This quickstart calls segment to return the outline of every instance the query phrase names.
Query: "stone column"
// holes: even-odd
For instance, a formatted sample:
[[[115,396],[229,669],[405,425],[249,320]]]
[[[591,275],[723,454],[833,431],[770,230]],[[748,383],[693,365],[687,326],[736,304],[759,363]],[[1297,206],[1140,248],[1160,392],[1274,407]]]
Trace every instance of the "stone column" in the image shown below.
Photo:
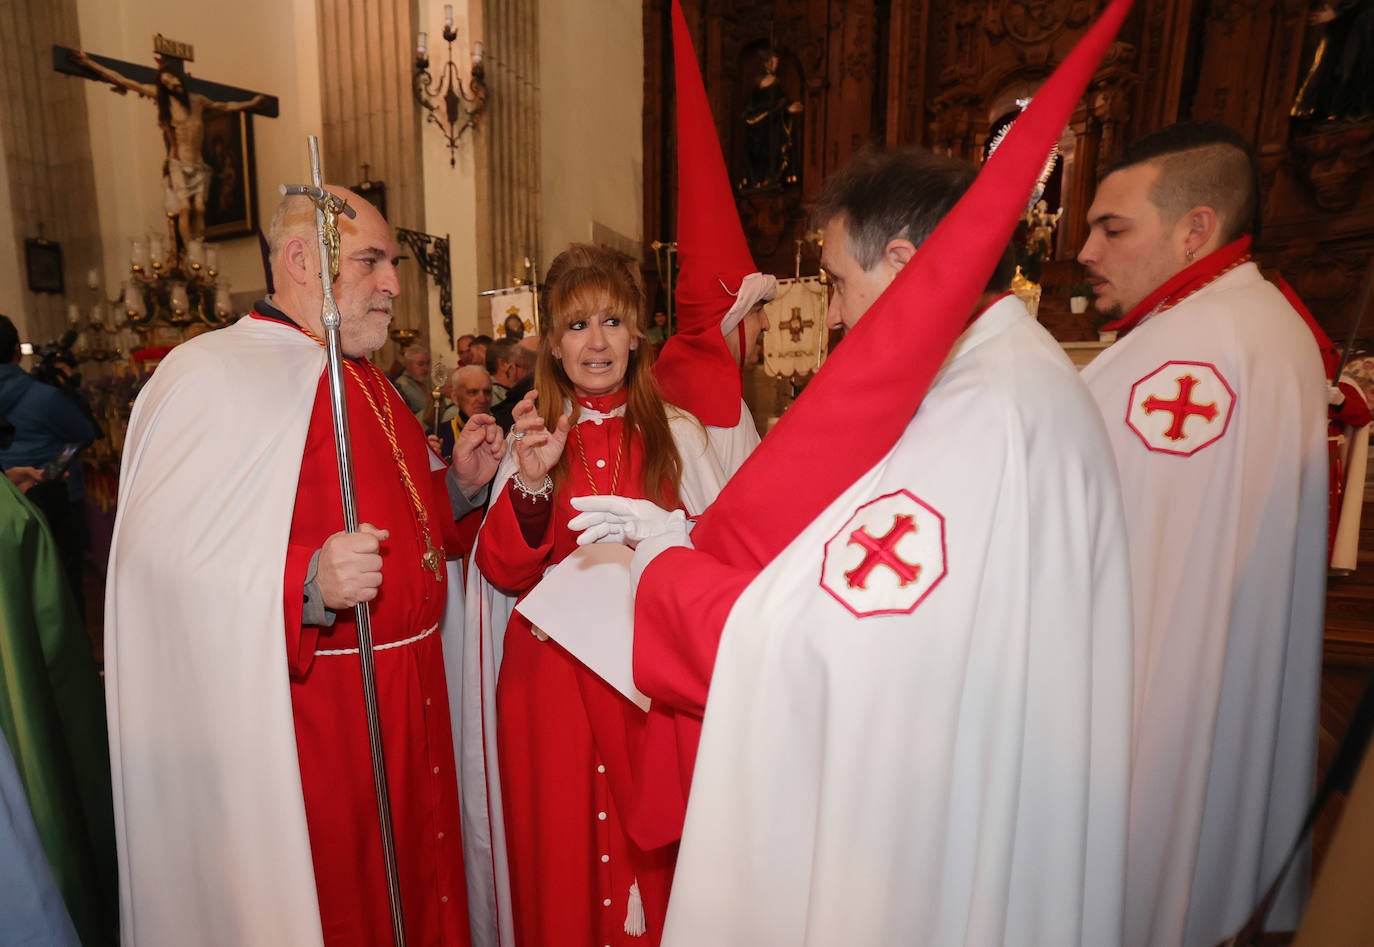
[[[321,152],[325,176],[330,182],[348,184],[364,180],[363,163],[369,165],[368,177],[386,184],[387,219],[392,226],[424,231],[424,175],[419,140],[423,121],[412,92],[417,15],[414,2],[398,3],[388,0],[318,0],[322,112]],[[429,325],[426,277],[413,260],[400,266],[401,296],[393,316],[393,326],[423,330]],[[302,168],[305,163],[302,141]]]
[[[101,271],[101,247],[84,80],[58,74],[52,70],[52,45],[81,46],[75,0],[0,2],[0,30],[7,39],[5,55],[0,60],[0,186],[7,189],[8,216],[0,219],[16,266],[2,282],[6,290],[5,313],[13,318],[25,339],[41,343],[54,341],[67,327],[67,304],[76,304],[85,316],[94,301],[86,286],[86,273],[91,267]],[[23,250],[25,238],[41,237],[62,245],[65,295],[38,294],[28,291]]]
[[[479,269],[479,279],[490,288],[500,288],[526,276],[523,260],[528,256],[543,272],[549,263],[539,246],[540,220],[539,42],[537,4],[528,0],[484,0],[483,7],[489,104],[481,132],[487,156],[486,200],[489,264]],[[479,312],[479,326],[486,322]]]

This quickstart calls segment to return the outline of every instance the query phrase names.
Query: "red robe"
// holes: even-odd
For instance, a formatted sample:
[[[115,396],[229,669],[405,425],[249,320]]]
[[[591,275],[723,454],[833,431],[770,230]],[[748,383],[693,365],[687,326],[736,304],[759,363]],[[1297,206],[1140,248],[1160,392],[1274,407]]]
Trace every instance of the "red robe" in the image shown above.
[[[1361,390],[1344,380],[1337,385],[1346,398],[1342,404],[1328,406],[1328,469],[1329,473],[1328,492],[1328,538],[1327,559],[1331,562],[1344,499],[1347,475],[1344,461],[1345,457],[1341,437],[1371,422],[1373,416]]]
[[[497,690],[497,731],[516,941],[523,947],[542,945],[655,945],[661,937],[676,846],[645,852],[630,840],[622,825],[634,784],[634,762],[646,715],[552,640],[540,641],[533,635],[529,621],[516,611],[507,627]],[[576,549],[576,535],[566,525],[576,514],[569,498],[594,493],[639,497],[642,444],[637,438],[626,443],[618,477],[614,474],[623,421],[616,418],[578,423],[565,448],[571,472],[552,502],[552,512],[539,543],[531,547],[522,531],[509,485],[493,500],[475,556],[479,568],[491,584],[514,593],[527,593],[550,567]],[[637,881],[648,930],[639,938],[625,933],[630,886]],[[582,403],[605,413],[625,400],[621,393]]]
[[[422,544],[410,495],[403,485],[379,413],[384,398],[390,406],[398,444],[428,514],[432,541],[456,554],[452,517],[441,480],[430,472],[430,453],[421,430],[395,390],[371,364],[357,362],[378,410],[369,404],[353,371],[345,371],[359,519],[391,533],[382,546],[383,584],[371,607],[377,689],[407,939],[412,944],[467,945],[469,934],[455,761],[439,633],[433,630],[443,614],[447,587],[421,566]],[[302,588],[311,555],[344,523],[326,377],[322,375],[309,426],[291,526],[284,586],[288,656],[297,747],[325,944],[370,946],[391,943],[390,915],[366,725],[353,611],[340,612],[333,627],[301,626]]]
[[[1345,484],[1344,454],[1339,439],[1349,429],[1357,429],[1371,422],[1371,411],[1362,393],[1357,387],[1334,377],[1340,365],[1340,353],[1293,288],[1280,275],[1275,283],[1304,321],[1315,340],[1321,355],[1328,384],[1339,387],[1345,398],[1342,404],[1328,406],[1328,528],[1327,561],[1331,562],[1342,507]]]

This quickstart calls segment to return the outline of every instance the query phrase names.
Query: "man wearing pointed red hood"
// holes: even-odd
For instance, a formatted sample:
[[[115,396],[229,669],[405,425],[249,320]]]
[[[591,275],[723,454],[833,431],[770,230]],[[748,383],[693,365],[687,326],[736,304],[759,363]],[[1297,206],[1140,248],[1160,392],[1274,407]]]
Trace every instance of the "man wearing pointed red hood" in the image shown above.
[[[1122,338],[1083,371],[1107,425],[1119,466],[1129,534],[1136,631],[1132,779],[1125,939],[1132,945],[1213,945],[1238,929],[1279,869],[1298,830],[1311,791],[1316,752],[1326,542],[1326,385],[1316,346],[1302,319],[1248,257],[1260,205],[1257,170],[1247,141],[1223,126],[1186,124],[1162,129],[1128,148],[1122,162],[1102,179],[1088,214],[1091,232],[1081,252],[1101,312],[1119,315]],[[1278,931],[1294,928],[1301,909],[1306,865],[1299,864],[1269,919]]]
[[[667,944],[850,943],[982,944],[1015,930],[1027,943],[1108,945],[1119,943],[1128,771],[1131,625],[1125,540],[1113,458],[1091,399],[1059,346],[1010,292],[1011,256],[1004,254],[919,410],[891,451],[857,479],[746,587],[727,617],[714,667],[702,666],[710,685],[675,666],[676,628],[667,633],[641,605],[636,618],[636,681],[652,698],[706,717],[663,943]],[[892,284],[975,176],[972,167],[952,159],[908,151],[862,154],[828,183],[815,212],[825,231],[823,265],[831,277],[831,327],[854,328]],[[650,537],[634,556],[640,568],[662,538]],[[820,452],[833,432],[815,432]],[[913,300],[907,318],[922,318]]]
[[[636,581],[633,667],[637,686],[652,698],[645,747],[676,744],[677,757],[659,758],[681,783],[677,802],[664,783],[641,801],[636,838],[683,839],[662,942],[667,945],[846,944],[1120,944],[1130,719],[1129,569],[1113,458],[1099,416],[1061,350],[994,275],[1040,169],[1131,5],[1113,0],[1023,114],[981,174],[931,158],[883,157],[828,185],[823,223],[840,225],[827,242],[828,266],[843,279],[849,336],[687,535],[681,517],[652,533],[600,502],[591,535],[637,533],[630,580]]]

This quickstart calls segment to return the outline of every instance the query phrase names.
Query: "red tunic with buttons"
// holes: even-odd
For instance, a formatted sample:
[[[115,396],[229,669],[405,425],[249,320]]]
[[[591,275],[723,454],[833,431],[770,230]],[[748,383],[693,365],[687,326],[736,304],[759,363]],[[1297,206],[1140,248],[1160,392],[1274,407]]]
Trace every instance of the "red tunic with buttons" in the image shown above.
[[[676,845],[645,852],[634,845],[621,826],[634,785],[633,765],[646,715],[552,640],[536,639],[527,619],[516,612],[507,627],[497,690],[497,732],[516,940],[523,947],[543,945],[654,945],[661,937]],[[566,525],[576,514],[569,499],[595,493],[641,498],[642,441],[631,435],[621,447],[622,419],[584,419],[574,427],[565,449],[570,473],[552,500],[552,510],[537,545],[531,545],[522,531],[517,504],[530,522],[529,501],[514,497],[509,483],[496,498],[483,524],[476,562],[489,582],[516,595],[530,591],[546,570],[576,549],[576,535]],[[625,933],[631,886],[637,881],[648,930],[640,937]],[[610,396],[578,400],[593,411],[608,412],[625,403],[624,390]]]
[[[370,363],[353,363],[345,378],[360,521],[391,532],[381,548],[383,584],[371,607],[377,689],[407,939],[413,945],[467,945],[469,937],[455,761],[439,633],[447,589],[420,561],[425,552],[410,491],[402,481],[382,416],[389,405],[396,441],[428,517],[433,544],[454,552],[451,515],[440,472],[431,473],[424,435],[395,390]],[[326,377],[321,378],[309,427],[290,532],[284,594],[294,725],[324,940],[327,945],[381,945],[393,941],[365,715],[353,611],[340,612],[333,627],[301,626],[302,590],[310,558],[328,536],[342,529],[343,515]]]

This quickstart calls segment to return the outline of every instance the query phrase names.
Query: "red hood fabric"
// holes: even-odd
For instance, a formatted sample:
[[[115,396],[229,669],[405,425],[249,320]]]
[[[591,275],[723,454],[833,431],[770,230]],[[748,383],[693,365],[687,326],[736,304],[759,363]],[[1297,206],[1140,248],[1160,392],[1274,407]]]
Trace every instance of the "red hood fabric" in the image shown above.
[[[635,644],[635,676],[655,699],[649,711],[641,752],[639,796],[626,824],[637,843],[648,850],[680,838],[701,727],[699,707],[704,704],[719,635],[734,603],[754,576],[841,493],[886,454],[905,429],[970,315],[1008,241],[1045,159],[1130,8],[1130,0],[1115,0],[1037,95],[978,179],[808,386],[806,390],[698,522],[691,538],[702,556],[685,549],[670,550],[646,569],[636,601],[636,624],[665,631],[647,635]],[[677,608],[683,604],[674,594],[644,594],[658,581],[696,600],[700,629],[683,629]],[[655,672],[669,665],[680,668],[682,682]]]
[[[846,489],[890,450],[907,426],[964,326],[1009,240],[1045,160],[1130,9],[1132,0],[1114,0],[1036,95],[968,191],[829,359],[800,397],[698,521],[691,537],[696,548],[734,566],[761,569]],[[818,433],[833,439],[824,464],[817,464]]]
[[[720,327],[746,275],[758,271],[746,242],[691,38],[678,0],[673,0],[671,11],[676,82],[678,194],[677,255],[679,267],[675,296],[678,331],[662,347],[655,365],[655,375],[665,398],[695,415],[706,425],[732,427],[740,420],[742,392],[740,368],[728,348]]]

